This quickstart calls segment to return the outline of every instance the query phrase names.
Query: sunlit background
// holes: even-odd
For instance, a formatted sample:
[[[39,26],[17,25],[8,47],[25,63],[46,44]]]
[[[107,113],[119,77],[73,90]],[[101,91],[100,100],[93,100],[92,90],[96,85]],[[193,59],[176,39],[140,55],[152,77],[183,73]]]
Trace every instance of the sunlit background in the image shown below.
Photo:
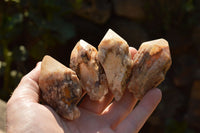
[[[200,133],[200,0],[107,0],[0,0],[0,99],[6,102],[9,98],[12,92],[19,82],[22,76],[34,68],[37,62],[41,60],[44,55],[48,54],[69,67],[69,60],[71,51],[77,42],[82,39],[97,47],[107,30],[111,28],[126,40],[130,46],[138,48],[142,42],[160,38],[165,38],[169,43],[173,62],[171,68],[167,74],[166,79],[159,87],[163,93],[163,97],[162,101],[156,110],[142,129],[141,133]]]

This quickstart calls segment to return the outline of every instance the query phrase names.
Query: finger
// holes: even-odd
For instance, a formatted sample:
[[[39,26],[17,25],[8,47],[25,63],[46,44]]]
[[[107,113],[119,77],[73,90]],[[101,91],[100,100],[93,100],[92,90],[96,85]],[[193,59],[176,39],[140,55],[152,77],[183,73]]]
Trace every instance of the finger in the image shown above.
[[[153,89],[148,92],[147,93],[140,102],[135,108],[128,116],[128,117],[117,126],[116,131],[119,132],[127,133],[132,132],[136,133],[139,132],[139,131],[144,124],[148,118],[152,113],[155,109],[161,100],[162,94],[160,90],[156,88],[157,89]]]
[[[101,114],[106,107],[111,103],[113,99],[113,94],[112,96],[111,92],[110,92],[99,101],[91,101],[88,95],[86,95],[86,96],[82,101],[80,104],[80,108],[81,107],[89,111],[93,112],[97,114]]]
[[[137,50],[135,48],[131,47],[129,47],[129,51],[131,55],[132,60],[134,56],[137,52]]]
[[[18,100],[24,100],[34,102],[38,102],[39,100],[39,88],[38,83],[39,77],[41,66],[41,62],[39,62],[35,68],[30,72],[23,77],[20,82],[16,89],[14,91],[12,95],[10,100],[12,101],[13,99],[13,101]]]
[[[115,129],[116,126],[123,120],[127,117],[127,116],[132,110],[137,102],[137,99],[133,96],[132,92],[131,94],[128,90],[126,90],[124,95],[120,101],[115,101],[111,104],[110,104],[108,108],[105,109],[102,115],[104,116],[107,121],[111,124],[111,128]]]
[[[41,66],[41,62],[39,62],[35,65],[37,66],[30,72],[26,75],[23,77],[28,78],[29,78],[35,82],[38,83],[39,79],[39,77]]]

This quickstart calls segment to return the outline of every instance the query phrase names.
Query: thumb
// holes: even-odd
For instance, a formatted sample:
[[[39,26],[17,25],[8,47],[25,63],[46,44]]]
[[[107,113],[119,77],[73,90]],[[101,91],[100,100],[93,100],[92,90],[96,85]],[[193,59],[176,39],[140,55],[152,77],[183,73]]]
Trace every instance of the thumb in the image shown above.
[[[16,89],[14,91],[9,101],[12,102],[10,101],[17,102],[15,101],[26,102],[38,102],[39,100],[39,86],[38,84],[39,78],[41,67],[41,62],[38,62],[35,68],[30,72],[23,77],[20,82]]]

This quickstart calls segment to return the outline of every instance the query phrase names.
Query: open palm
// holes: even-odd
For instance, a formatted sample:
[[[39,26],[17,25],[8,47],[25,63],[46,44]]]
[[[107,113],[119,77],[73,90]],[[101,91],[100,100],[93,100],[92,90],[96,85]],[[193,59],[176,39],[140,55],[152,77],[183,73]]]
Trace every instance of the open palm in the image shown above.
[[[80,118],[72,121],[69,121],[61,117],[50,107],[39,103],[39,92],[38,80],[40,72],[41,63],[38,63],[37,67],[25,76],[22,79],[20,83],[14,92],[7,104],[7,132],[16,132],[14,133],[23,132],[53,132],[60,133],[58,132],[73,133],[122,133],[138,132],[144,124],[153,111],[157,106],[161,99],[161,91],[158,89],[153,89],[148,92],[139,103],[135,108],[135,106],[138,101],[132,94],[127,91],[119,102],[113,101],[113,97],[111,93],[108,93],[101,101],[97,102],[92,101],[86,96],[82,101],[79,106],[81,114]],[[130,47],[130,51],[133,57],[136,51]]]

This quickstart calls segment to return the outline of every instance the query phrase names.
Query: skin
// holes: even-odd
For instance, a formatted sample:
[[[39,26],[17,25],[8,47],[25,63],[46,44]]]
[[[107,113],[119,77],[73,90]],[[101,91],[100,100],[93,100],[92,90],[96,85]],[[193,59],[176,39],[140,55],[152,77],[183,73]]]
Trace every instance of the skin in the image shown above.
[[[148,118],[152,113],[155,109],[161,100],[162,95],[160,90],[157,88],[148,91],[141,101],[135,106],[138,101],[131,93],[127,91],[124,95],[121,100],[117,102],[113,101],[113,95],[109,92],[101,101],[97,102],[91,101],[87,96],[83,99],[79,106],[80,112],[81,110],[81,115],[79,119],[71,121],[66,120],[61,117],[50,107],[39,103],[39,97],[40,93],[38,83],[39,74],[40,74],[41,63],[40,61],[33,70],[23,77],[21,81],[17,87],[14,91],[11,97],[7,103],[7,133],[39,132],[43,133],[47,132],[49,133],[53,132],[60,133],[117,133],[137,133],[142,127]],[[132,58],[137,51],[131,47],[129,48]]]

